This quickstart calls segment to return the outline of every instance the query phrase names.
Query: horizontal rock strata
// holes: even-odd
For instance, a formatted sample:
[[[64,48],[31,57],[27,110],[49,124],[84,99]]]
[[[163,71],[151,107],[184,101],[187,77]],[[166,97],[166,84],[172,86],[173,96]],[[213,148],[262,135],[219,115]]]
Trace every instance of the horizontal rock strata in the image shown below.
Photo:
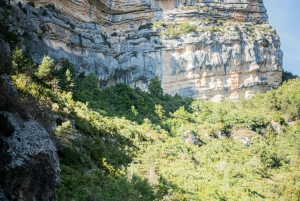
[[[150,79],[157,76],[162,80],[164,92],[171,94],[179,94],[184,97],[191,96],[208,100],[221,101],[227,98],[236,99],[240,97],[249,97],[258,91],[263,92],[280,84],[281,80],[283,54],[280,48],[280,38],[268,23],[268,17],[262,0],[200,0],[196,1],[136,0],[132,1],[124,0],[106,0],[102,1],[92,0],[74,0],[70,1],[46,0],[34,0],[35,7],[27,5],[28,1],[24,1],[21,6],[15,1],[10,2],[15,5],[15,17],[21,33],[27,35],[28,45],[35,62],[41,62],[44,55],[48,55],[57,61],[67,58],[74,64],[76,72],[95,73],[99,79],[99,87],[107,87],[121,82],[146,90]]]

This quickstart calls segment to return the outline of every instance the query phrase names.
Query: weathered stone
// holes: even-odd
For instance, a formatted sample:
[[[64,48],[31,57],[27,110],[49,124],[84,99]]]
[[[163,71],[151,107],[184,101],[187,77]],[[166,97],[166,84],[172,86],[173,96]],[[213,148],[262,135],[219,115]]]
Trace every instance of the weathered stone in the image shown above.
[[[0,200],[18,200],[22,201],[37,200],[47,200],[51,201],[57,199],[55,189],[60,182],[59,176],[60,170],[56,149],[48,134],[44,128],[32,119],[26,120],[22,119],[17,113],[0,112],[4,114],[8,115],[10,122],[16,130],[12,135],[7,137],[0,135],[1,146],[0,149],[1,156],[0,171],[1,178],[0,183]]]
[[[17,6],[15,15],[19,20],[20,30],[30,32],[29,46],[35,62],[41,62],[44,55],[48,55],[56,61],[67,58],[74,64],[76,72],[96,73],[101,87],[107,87],[119,82],[124,82],[132,86],[147,90],[148,81],[157,75],[162,81],[162,86],[165,92],[173,95],[177,93],[185,97],[189,96],[200,98],[205,100],[222,101],[227,98],[235,100],[242,96],[248,98],[257,91],[263,92],[280,84],[282,73],[282,61],[283,55],[280,49],[280,38],[268,23],[268,17],[262,0],[227,0],[221,1],[213,0],[185,1],[181,0],[173,2],[152,0],[148,1],[138,0],[134,1],[122,0],[99,1],[91,0],[72,1],[44,0],[35,1],[36,8],[23,4],[27,11],[26,15]],[[188,20],[189,24],[196,27],[198,33],[194,32],[175,36],[164,35],[166,28],[162,26],[141,26],[159,20],[163,21],[167,26],[171,24],[180,24]],[[51,6],[49,4],[55,5],[55,9]]]
[[[0,97],[0,114],[2,118],[1,122],[0,135],[0,201],[15,200],[25,201],[34,200],[46,200],[53,201],[57,199],[55,188],[60,182],[60,168],[55,146],[45,128],[35,121],[19,104],[17,91],[7,75],[1,75]]]

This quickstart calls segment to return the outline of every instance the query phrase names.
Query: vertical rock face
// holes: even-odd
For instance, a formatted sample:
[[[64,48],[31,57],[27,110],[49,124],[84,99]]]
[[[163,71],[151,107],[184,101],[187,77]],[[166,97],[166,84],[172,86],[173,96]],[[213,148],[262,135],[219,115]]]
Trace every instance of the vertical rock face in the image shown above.
[[[60,170],[56,149],[47,132],[42,126],[30,117],[23,118],[16,112],[8,112],[0,111],[1,126],[0,133],[0,201],[18,200],[22,201],[41,200],[45,200],[52,201],[57,199],[55,188],[60,182],[59,176]],[[4,78],[6,86],[5,91],[2,84],[0,93],[1,106],[8,96],[14,101],[13,94],[16,95],[16,90],[6,77],[1,76],[2,80]]]
[[[24,201],[35,200],[56,200],[55,188],[59,183],[59,174],[60,170],[57,156],[56,149],[51,140],[48,133],[36,122],[32,120],[25,121],[16,114],[6,113],[9,117],[9,120],[15,128],[15,132],[9,138],[1,137],[1,142],[3,145],[1,152],[6,154],[7,160],[1,170],[1,190],[0,194],[1,200],[20,200]]]
[[[236,99],[240,97],[248,97],[258,91],[263,92],[272,87],[277,87],[281,83],[282,63],[283,54],[280,48],[280,38],[268,23],[268,17],[262,0],[205,0],[189,1],[177,0],[173,1],[159,0],[133,0],[106,0],[102,1],[88,0],[59,1],[55,0],[34,0],[35,7],[24,4],[15,7],[15,18],[21,32],[27,36],[28,45],[35,61],[40,62],[44,55],[49,55],[57,61],[62,59],[67,58],[74,64],[77,72],[93,72],[98,76],[100,87],[107,87],[119,82],[124,82],[134,87],[139,87],[146,90],[149,79],[158,76],[162,81],[164,93],[174,94],[178,93],[184,97],[191,96],[207,100],[221,101],[227,98]],[[18,1],[12,1],[16,6]]]

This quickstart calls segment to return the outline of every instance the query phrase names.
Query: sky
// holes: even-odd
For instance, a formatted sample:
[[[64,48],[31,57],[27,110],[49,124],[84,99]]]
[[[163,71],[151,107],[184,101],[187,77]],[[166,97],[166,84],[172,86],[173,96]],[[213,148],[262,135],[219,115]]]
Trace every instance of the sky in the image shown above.
[[[283,60],[283,69],[291,72],[296,75],[300,75],[300,0],[263,0],[265,6],[269,17],[269,22],[272,27],[275,28],[281,39],[281,49],[284,55]]]

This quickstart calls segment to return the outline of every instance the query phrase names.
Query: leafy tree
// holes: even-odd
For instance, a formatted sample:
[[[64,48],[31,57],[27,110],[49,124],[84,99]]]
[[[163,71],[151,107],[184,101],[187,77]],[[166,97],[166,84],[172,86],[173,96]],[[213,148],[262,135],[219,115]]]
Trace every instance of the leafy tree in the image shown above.
[[[179,109],[172,114],[173,117],[178,118],[184,120],[190,120],[191,116],[191,114],[187,112],[183,106],[182,105]]]
[[[71,91],[74,86],[73,77],[69,69],[67,69],[65,75],[66,79],[65,83],[66,82],[64,87],[67,91]]]

